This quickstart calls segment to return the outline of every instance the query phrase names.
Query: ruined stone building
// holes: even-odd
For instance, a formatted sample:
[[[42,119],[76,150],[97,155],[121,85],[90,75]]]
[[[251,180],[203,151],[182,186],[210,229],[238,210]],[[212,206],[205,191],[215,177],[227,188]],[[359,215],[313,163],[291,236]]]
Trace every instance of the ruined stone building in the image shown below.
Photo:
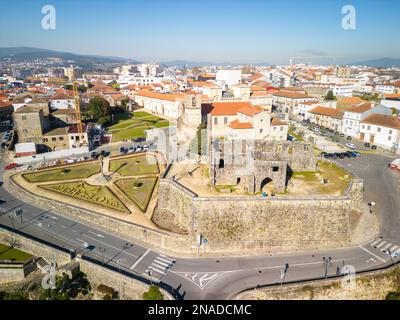
[[[316,171],[316,162],[311,145],[305,143],[285,141],[277,142],[261,140],[222,140],[216,139],[211,142],[209,153],[209,166],[211,183],[213,186],[222,185],[227,185],[232,186],[241,185],[248,193],[257,193],[262,191],[267,184],[272,183],[274,192],[284,192],[288,181],[293,171]]]

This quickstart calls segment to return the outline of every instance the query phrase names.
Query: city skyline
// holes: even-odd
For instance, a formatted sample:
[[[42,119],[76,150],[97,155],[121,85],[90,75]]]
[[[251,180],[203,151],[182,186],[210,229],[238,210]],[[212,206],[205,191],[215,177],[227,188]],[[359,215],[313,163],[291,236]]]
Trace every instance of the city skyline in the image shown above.
[[[346,30],[342,28],[342,6],[349,4],[341,0],[319,2],[311,0],[304,2],[300,7],[293,1],[253,1],[249,3],[243,3],[236,1],[195,1],[188,3],[181,1],[164,2],[158,1],[119,1],[117,7],[108,1],[97,1],[95,8],[91,2],[79,2],[74,0],[69,2],[55,1],[48,3],[56,8],[56,30],[44,30],[40,24],[44,16],[41,11],[43,6],[48,4],[40,1],[2,5],[6,9],[0,15],[0,47],[28,46],[75,53],[122,57],[142,61],[159,61],[188,60],[197,62],[230,63],[259,63],[284,64],[289,62],[290,57],[313,57],[298,62],[329,63],[334,60],[338,63],[351,63],[384,57],[397,58],[400,51],[400,44],[393,41],[397,29],[395,16],[400,4],[389,1],[354,1],[350,4],[356,9],[356,30]],[[21,28],[11,27],[16,21],[24,21]]]

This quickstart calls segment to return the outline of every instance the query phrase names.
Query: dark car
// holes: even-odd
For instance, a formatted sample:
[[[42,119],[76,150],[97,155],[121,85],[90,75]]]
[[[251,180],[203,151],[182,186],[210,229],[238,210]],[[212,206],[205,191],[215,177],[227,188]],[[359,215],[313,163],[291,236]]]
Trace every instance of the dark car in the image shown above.
[[[346,139],[348,140],[352,140],[352,137],[351,136],[347,136]]]
[[[377,148],[377,146],[376,145],[372,145],[371,148],[371,149],[376,150]]]
[[[146,141],[146,138],[138,138],[134,139],[134,142],[138,143]]]
[[[370,143],[366,142],[365,144],[364,142],[364,146],[368,148],[371,146]]]
[[[338,154],[334,153],[331,155],[332,160],[333,159],[338,159]]]
[[[97,159],[98,155],[96,152],[92,152],[91,154],[91,158],[93,159]]]
[[[351,158],[355,158],[356,156],[355,152],[351,151],[347,151],[346,153],[345,151],[346,157]]]
[[[120,153],[124,154],[127,153],[127,149],[125,147],[121,147],[120,149]]]
[[[344,159],[346,157],[344,153],[338,153],[338,157],[341,159]]]

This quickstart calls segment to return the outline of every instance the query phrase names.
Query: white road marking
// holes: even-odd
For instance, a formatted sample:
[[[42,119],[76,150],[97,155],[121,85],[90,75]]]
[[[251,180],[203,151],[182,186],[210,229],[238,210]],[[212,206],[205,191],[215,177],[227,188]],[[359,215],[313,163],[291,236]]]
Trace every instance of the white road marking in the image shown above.
[[[367,249],[361,246],[359,246],[360,248],[376,258],[383,262],[385,262],[385,260],[378,256],[373,253]]]
[[[165,272],[165,270],[161,270],[156,267],[159,267],[153,264],[151,266],[151,270],[153,270],[163,275]]]
[[[153,262],[165,268],[169,266],[169,264],[159,261],[157,261],[157,259]]]
[[[121,252],[121,248],[118,248],[111,245],[103,241],[98,239],[99,238],[94,238],[90,236],[83,234],[81,235],[85,237],[86,237],[95,241],[102,243],[107,246],[116,250],[120,250]],[[137,258],[139,257],[126,251],[124,251],[124,254],[126,254],[136,258]]]
[[[399,246],[395,245],[393,246],[389,249],[391,252],[393,252],[399,248],[397,247]]]
[[[88,232],[92,234],[98,236],[96,237],[104,238],[104,236],[102,235],[89,230]]]
[[[379,239],[375,241],[370,244],[371,247],[372,245],[372,247],[376,245],[381,241],[383,240],[381,239]]]
[[[388,248],[392,246],[392,243],[388,243],[386,246],[381,249],[382,251],[383,249],[383,251],[388,249]]]
[[[165,262],[169,264],[173,262],[173,260],[169,260],[159,257],[155,260],[160,260]]]
[[[130,270],[133,270],[143,259],[151,250],[152,249],[148,249],[140,258],[136,260],[136,261],[130,268]]]
[[[376,248],[379,248],[383,246],[386,242],[387,241],[385,241],[381,242],[378,246],[377,244]]]
[[[212,275],[207,278],[208,274],[203,275],[199,280],[199,283],[202,288],[204,288],[208,283],[208,282],[204,285],[203,286],[203,281],[210,281],[217,277],[218,275],[218,273]]]

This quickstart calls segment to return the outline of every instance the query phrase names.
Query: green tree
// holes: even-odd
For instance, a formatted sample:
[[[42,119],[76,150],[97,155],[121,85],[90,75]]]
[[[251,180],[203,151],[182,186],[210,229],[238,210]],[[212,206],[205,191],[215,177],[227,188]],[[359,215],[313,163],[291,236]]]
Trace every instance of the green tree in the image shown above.
[[[160,292],[159,287],[155,286],[156,285],[151,285],[149,288],[148,292],[144,292],[143,295],[143,299],[146,300],[164,300],[164,297],[162,293]]]
[[[93,119],[97,121],[103,117],[102,122],[103,121],[107,120],[111,113],[111,110],[109,102],[105,99],[99,96],[90,99],[88,109]]]
[[[326,101],[333,101],[337,100],[336,95],[335,97],[332,90],[331,90],[329,91],[328,92],[325,98]]]

